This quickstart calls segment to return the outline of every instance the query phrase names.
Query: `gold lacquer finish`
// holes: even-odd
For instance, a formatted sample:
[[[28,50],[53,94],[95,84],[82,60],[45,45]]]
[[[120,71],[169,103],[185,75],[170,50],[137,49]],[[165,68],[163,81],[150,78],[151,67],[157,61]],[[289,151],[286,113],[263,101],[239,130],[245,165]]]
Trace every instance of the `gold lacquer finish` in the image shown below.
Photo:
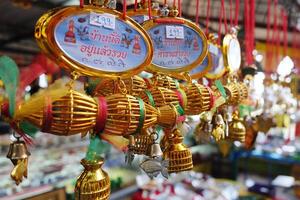
[[[146,131],[142,131],[142,133],[132,136],[134,135],[130,135],[129,137],[129,141],[128,150],[135,154],[146,155],[148,151],[148,149],[151,145],[152,143],[152,139],[150,135]]]
[[[94,162],[83,159],[80,163],[84,166],[84,170],[77,180],[75,187],[75,199],[78,200],[108,200],[110,195],[110,180],[108,174],[103,170],[101,168],[103,164],[103,160],[97,161]]]
[[[224,86],[226,93],[228,97],[228,104],[233,105],[235,105],[239,103],[241,98],[240,93],[240,89],[236,83],[230,83]]]
[[[233,140],[234,141],[239,141],[243,143],[244,142],[245,142],[246,129],[244,124],[243,123],[243,119],[239,118],[238,113],[239,112],[235,112],[233,115],[233,119],[231,123],[229,125],[229,139]]]
[[[160,87],[156,87],[154,88],[149,89],[151,90],[146,91],[141,94],[141,98],[147,103],[152,105],[153,101],[152,103],[152,98],[154,102],[156,107],[160,107],[165,105],[168,104],[179,104],[178,96],[176,95],[175,91],[166,88]],[[153,96],[151,97],[149,97],[149,95]],[[150,94],[149,93],[147,92],[150,92]]]
[[[166,21],[172,21],[176,20],[181,22],[181,25],[184,25],[190,28],[197,33],[202,40],[203,41],[202,52],[200,56],[192,63],[189,65],[179,68],[173,69],[164,67],[164,66],[157,65],[153,63],[152,64],[147,66],[147,67],[150,71],[157,72],[164,72],[170,74],[174,73],[175,74],[182,72],[190,71],[191,70],[199,65],[204,59],[208,52],[207,39],[203,31],[195,24],[188,20],[182,18],[176,17],[162,17],[160,18]],[[157,26],[163,24],[161,23],[157,23],[157,19],[152,19],[144,22],[142,26],[148,31],[151,29],[155,28]],[[176,9],[172,9],[175,11],[176,13]],[[169,25],[168,23],[163,23]]]
[[[171,104],[170,104],[158,108],[159,115],[157,120],[159,125],[166,128],[172,128],[176,125],[178,117],[178,115],[177,110],[175,106]]]
[[[175,90],[179,88],[179,84],[178,81],[164,74],[158,74],[154,76],[153,75],[152,81],[154,86],[157,87],[161,87],[166,88],[171,90]]]
[[[76,71],[84,75],[97,77],[116,78],[122,77],[123,78],[130,77],[134,74],[140,73],[144,68],[146,66],[150,64],[153,56],[153,47],[152,42],[150,38],[143,28],[136,22],[129,17],[123,18],[123,14],[117,11],[108,8],[96,6],[89,5],[82,8],[78,6],[72,6],[51,10],[43,15],[38,21],[35,28],[35,37],[40,48],[50,57],[54,60],[61,66],[68,70],[72,71]],[[84,65],[74,60],[70,57],[60,48],[55,39],[54,32],[58,24],[68,16],[74,16],[82,14],[87,14],[92,12],[99,14],[103,14],[107,13],[115,16],[116,19],[126,22],[129,26],[135,29],[142,37],[145,41],[147,53],[147,55],[143,62],[139,65],[126,71],[113,72],[111,71],[105,71],[100,69],[96,69],[87,65]]]
[[[180,132],[177,129],[173,131],[172,135],[169,136],[168,140],[168,145],[164,151],[163,156],[165,160],[169,160],[169,165],[168,169],[169,173],[174,173],[191,170],[193,167],[192,154],[190,150],[182,143],[183,139],[183,137]]]
[[[9,152],[8,150],[7,158],[9,158],[13,164],[14,166],[13,170],[11,172],[11,177],[15,182],[18,186],[22,181],[24,176],[26,179],[27,177],[28,171],[27,173],[28,157],[30,156],[30,152],[28,150],[26,145],[24,141],[20,141],[18,137],[17,140],[17,141],[12,142],[9,147]]]
[[[122,93],[122,89],[118,83],[118,81],[110,79],[107,79],[100,82],[95,89],[94,92],[93,96],[106,96],[111,95],[117,93]],[[144,79],[136,75],[132,76],[132,77],[125,79],[122,80],[126,88],[127,95],[128,94],[129,94],[133,96],[139,96],[141,92],[148,88],[147,87],[147,86]]]
[[[158,111],[153,107],[144,102],[142,108],[137,98],[130,95],[120,94],[115,94],[110,96],[106,97],[107,105],[107,118],[104,132],[108,134],[117,135],[128,135],[136,132],[139,128],[144,129],[152,126],[156,124],[158,115]],[[142,111],[144,114],[144,116],[140,116]]]
[[[185,114],[190,115],[196,115],[201,113],[201,112],[210,110],[212,98],[212,91],[209,90],[209,88],[204,86],[197,83],[189,83],[184,89],[187,96],[187,105],[185,109]]]
[[[236,72],[239,70],[241,62],[241,51],[239,42],[237,38],[236,34],[232,33],[228,34],[226,34],[223,40],[223,49],[224,65],[228,72],[229,71],[231,73]]]
[[[66,95],[57,100],[53,102],[45,102],[46,104],[43,111],[41,111],[30,115],[24,118],[41,129],[44,132],[62,136],[74,135],[75,134],[84,133],[90,130],[95,126],[97,117],[98,107],[97,102],[93,98],[79,92],[75,91],[72,88]]]

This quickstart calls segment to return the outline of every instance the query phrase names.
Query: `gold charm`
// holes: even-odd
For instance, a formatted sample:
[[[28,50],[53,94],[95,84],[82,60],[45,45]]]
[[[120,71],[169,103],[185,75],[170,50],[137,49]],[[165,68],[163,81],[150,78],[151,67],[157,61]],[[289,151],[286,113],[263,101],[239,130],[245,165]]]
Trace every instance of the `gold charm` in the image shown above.
[[[108,200],[110,195],[110,180],[108,174],[103,170],[101,168],[103,164],[103,160],[92,162],[94,161],[90,161],[83,159],[82,158],[81,163],[84,167],[84,170],[79,177],[76,182],[75,189],[75,199],[78,200]]]
[[[24,141],[20,141],[20,139],[21,138],[17,137],[17,140],[11,143],[9,149],[7,156],[12,162],[14,164],[14,168],[11,173],[11,177],[15,182],[18,186],[21,181],[22,183],[23,177],[27,178],[27,173],[28,157],[30,156],[30,152],[27,149],[27,147]]]
[[[243,119],[239,118],[239,115],[237,111],[233,113],[233,118],[232,122],[229,125],[229,139],[233,140],[234,141],[239,141],[243,143],[245,142],[246,129],[244,124],[243,123]]]
[[[221,114],[217,114],[214,118],[214,128],[212,132],[212,135],[216,141],[218,141],[222,139],[225,139],[225,124],[223,118]]]
[[[211,95],[213,95],[209,88],[204,86],[197,83],[190,83],[184,88],[187,98],[187,105],[185,109],[185,114],[190,115],[196,115],[201,113],[202,112],[210,110],[212,106],[211,103],[213,96]]]
[[[157,87],[161,87],[166,88],[171,90],[175,90],[179,88],[179,84],[178,81],[164,74],[158,74],[154,76],[153,75],[152,81],[154,86]]]
[[[141,94],[141,98],[147,103],[151,105],[156,107],[160,107],[165,105],[168,104],[172,104],[174,105],[179,104],[178,96],[176,95],[175,91],[166,88],[160,87],[155,87],[145,91]]]
[[[182,143],[183,141],[183,137],[177,128],[172,133],[168,138],[169,139],[168,144],[166,148],[163,153],[163,156],[165,160],[169,160],[169,165],[168,169],[169,173],[176,173],[178,172],[191,170],[193,167],[192,154],[190,150]]]

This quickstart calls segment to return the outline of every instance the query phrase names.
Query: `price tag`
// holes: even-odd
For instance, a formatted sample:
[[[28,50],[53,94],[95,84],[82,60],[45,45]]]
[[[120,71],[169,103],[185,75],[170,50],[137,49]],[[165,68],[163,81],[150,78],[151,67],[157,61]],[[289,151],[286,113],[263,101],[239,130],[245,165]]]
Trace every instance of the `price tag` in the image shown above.
[[[184,28],[181,26],[166,26],[166,38],[171,39],[184,39]]]
[[[216,55],[218,55],[218,47],[212,44],[209,44],[209,46],[208,51],[213,54]]]
[[[100,14],[92,12],[90,14],[90,24],[93,25],[98,26],[102,26],[109,29],[115,29],[115,16],[110,14]]]

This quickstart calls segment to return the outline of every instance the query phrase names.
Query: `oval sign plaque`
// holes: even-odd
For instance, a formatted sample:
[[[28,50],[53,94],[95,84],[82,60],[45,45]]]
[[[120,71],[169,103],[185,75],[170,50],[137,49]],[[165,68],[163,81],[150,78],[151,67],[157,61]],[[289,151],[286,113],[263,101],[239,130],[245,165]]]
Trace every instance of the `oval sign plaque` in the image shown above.
[[[203,61],[199,66],[195,68],[190,71],[190,75],[192,79],[196,79],[199,78],[204,77],[205,74],[210,70],[211,70],[212,66],[212,57],[210,52],[208,52],[207,55]]]
[[[181,18],[167,17],[158,18],[149,20],[144,22],[143,26],[148,32],[153,42],[154,48],[154,55],[152,63],[149,67],[150,71],[175,72],[184,72],[189,71],[194,68],[198,66],[204,59],[207,53],[207,40],[205,35],[198,26],[191,22],[187,20]]]
[[[87,6],[81,8],[74,6],[58,9],[60,10],[51,11],[40,18],[36,25],[35,36],[41,49],[58,62],[62,66],[72,71],[77,71],[83,75],[94,76],[99,76],[113,78],[121,77],[124,78],[129,77],[142,71],[144,67],[150,64],[153,55],[152,50],[152,43],[150,38],[140,25],[128,17],[124,20],[122,14],[116,11],[110,9]]]
[[[210,70],[205,74],[205,77],[211,79],[216,79],[221,78],[224,74],[226,70],[225,71],[223,56],[222,50],[217,46],[213,44],[209,44],[209,54],[211,55],[212,61],[212,66]]]
[[[228,70],[231,73],[236,72],[239,70],[241,63],[241,50],[239,42],[235,34],[228,34],[224,37],[223,42],[223,46],[224,62],[225,66]]]

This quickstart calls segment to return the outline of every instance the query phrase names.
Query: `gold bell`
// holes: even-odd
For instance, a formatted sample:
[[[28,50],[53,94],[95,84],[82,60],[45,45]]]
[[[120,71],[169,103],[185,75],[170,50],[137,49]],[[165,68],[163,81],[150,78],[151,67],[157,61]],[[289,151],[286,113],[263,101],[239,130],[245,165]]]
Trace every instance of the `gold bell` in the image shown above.
[[[101,168],[103,164],[103,160],[100,160],[95,162],[86,160],[87,159],[82,159],[80,163],[84,166],[84,170],[79,177],[76,182],[75,189],[75,199],[78,200],[108,200],[110,195],[110,180],[108,174]]]
[[[152,140],[150,135],[148,133],[142,132],[143,133],[132,136],[134,135],[129,135],[129,143],[128,150],[135,154],[144,155],[147,153],[149,146],[150,145],[152,144]]]
[[[15,182],[17,185],[21,182],[22,182],[23,177],[27,178],[27,173],[28,157],[30,156],[30,152],[28,150],[26,145],[24,141],[20,141],[18,137],[17,140],[17,141],[12,142],[9,147],[9,152],[8,150],[7,158],[9,158],[15,166],[11,173],[11,177]]]
[[[183,139],[183,137],[179,131],[178,129],[175,129],[171,135],[170,134],[168,145],[165,150],[164,149],[163,156],[164,160],[169,160],[168,172],[170,173],[174,173],[191,170],[193,167],[192,154],[190,150],[182,143]]]
[[[233,120],[232,121],[229,125],[229,139],[236,141],[239,141],[243,143],[245,142],[246,129],[244,123],[243,125],[243,120],[238,116],[238,112],[234,112],[233,116]]]

